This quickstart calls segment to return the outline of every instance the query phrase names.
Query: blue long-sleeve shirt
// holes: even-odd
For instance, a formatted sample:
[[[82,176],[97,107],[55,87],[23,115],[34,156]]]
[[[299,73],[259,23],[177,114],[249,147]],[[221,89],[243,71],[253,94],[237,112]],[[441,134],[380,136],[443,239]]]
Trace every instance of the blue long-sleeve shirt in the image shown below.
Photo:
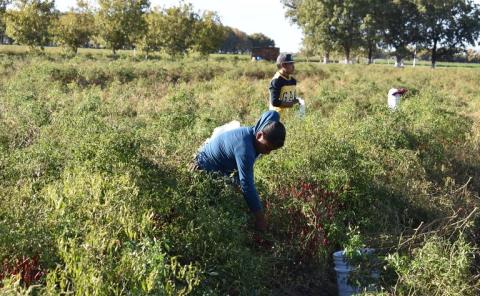
[[[263,129],[269,123],[273,121],[279,122],[279,114],[275,111],[266,111],[253,127],[242,127],[225,132],[212,139],[203,147],[197,156],[197,163],[201,170],[215,172],[219,172],[225,175],[229,175],[235,171],[239,172],[238,173],[239,184],[249,207],[252,212],[256,212],[263,209],[254,182],[254,165],[255,161],[259,155],[255,148],[255,134]]]

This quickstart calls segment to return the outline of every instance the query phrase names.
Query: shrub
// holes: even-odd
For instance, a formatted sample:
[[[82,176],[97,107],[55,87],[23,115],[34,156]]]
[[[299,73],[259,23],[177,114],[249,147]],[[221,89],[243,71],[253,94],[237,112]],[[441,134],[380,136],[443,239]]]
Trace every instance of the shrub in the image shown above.
[[[256,63],[234,56],[199,61],[193,57],[141,61],[125,53],[114,60],[92,49],[95,55],[80,55],[70,60],[57,54],[38,56],[10,54],[0,58],[0,234],[0,261],[5,262],[1,293],[76,294],[180,294],[209,295],[332,294],[334,288],[330,256],[332,251],[349,246],[348,227],[356,227],[368,246],[396,249],[399,235],[405,230],[413,232],[421,222],[437,221],[451,212],[478,207],[478,200],[472,192],[478,191],[479,145],[477,108],[476,69],[406,69],[400,71],[382,66],[354,66],[297,64],[298,93],[307,101],[307,117],[297,118],[294,111],[281,116],[288,130],[285,147],[256,161],[255,176],[258,190],[267,210],[270,231],[261,237],[251,229],[250,216],[242,196],[223,180],[198,172],[185,170],[196,150],[215,127],[233,120],[252,126],[268,105],[268,84],[276,69],[272,63]],[[27,285],[26,278],[9,272],[26,258],[34,259],[45,275]],[[398,85],[409,89],[398,110],[392,112],[385,107],[387,90]],[[426,261],[426,256],[399,252],[407,262]],[[453,273],[474,288],[473,274]],[[433,262],[424,272],[437,278],[436,283],[445,283],[441,275],[433,274]],[[399,276],[417,273],[407,265],[400,265]],[[401,281],[403,291],[420,283]],[[444,248],[427,246],[437,254],[451,247],[447,243]],[[461,266],[451,261],[457,272],[472,262]],[[442,263],[448,259],[437,256]]]
[[[387,259],[398,275],[398,279],[395,290],[395,294],[400,295],[410,295],[414,294],[423,295],[476,295],[480,286],[478,280],[473,279],[470,273],[470,268],[474,255],[474,248],[461,236],[453,242],[434,236],[425,241],[424,245],[412,251],[412,257],[401,255],[397,253],[390,255]]]

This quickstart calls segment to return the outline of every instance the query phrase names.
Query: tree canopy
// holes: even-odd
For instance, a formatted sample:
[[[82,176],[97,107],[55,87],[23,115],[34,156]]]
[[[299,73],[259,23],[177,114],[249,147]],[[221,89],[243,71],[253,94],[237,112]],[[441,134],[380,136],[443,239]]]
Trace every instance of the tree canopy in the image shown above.
[[[464,48],[466,44],[474,44],[480,33],[480,12],[471,1],[453,0],[416,0],[415,3],[421,17],[420,26],[421,42],[423,46],[431,51],[432,67],[434,67],[438,56],[439,47],[443,48],[439,52],[451,51],[454,52]]]
[[[7,6],[8,5],[11,3],[11,0],[0,0],[0,42],[3,37],[5,32],[5,22],[4,17],[5,19],[5,14]]]
[[[80,46],[86,44],[94,33],[94,16],[85,1],[78,1],[78,8],[69,12],[60,15],[52,30],[54,36],[54,40],[60,45],[75,53]]]
[[[322,53],[327,56],[330,51],[344,52],[345,62],[349,63],[351,51],[359,49],[366,53],[370,61],[376,49],[380,47],[392,51],[397,60],[399,66],[403,58],[411,54],[411,47],[427,48],[431,53],[433,68],[439,53],[454,52],[464,48],[468,45],[474,45],[479,36],[480,28],[480,10],[478,5],[469,0],[357,0],[353,1],[327,0],[280,0],[287,9],[286,16],[293,22],[299,25],[304,33],[304,47],[311,53]]]
[[[195,23],[197,20],[198,15],[194,12],[191,4],[183,4],[183,5],[167,8],[160,11],[161,15],[159,27],[164,28],[159,31],[159,37],[162,43],[162,48],[171,55],[185,54],[193,44],[193,32],[195,28]]]
[[[275,41],[260,32],[249,35],[235,28],[226,27],[222,23],[219,15],[213,11],[195,11],[192,5],[185,2],[169,7],[160,7],[150,8],[150,0],[97,0],[97,5],[90,6],[86,0],[77,0],[77,8],[64,13],[56,11],[54,5],[54,0],[0,0],[0,43],[3,39],[5,27],[7,35],[17,43],[42,48],[49,43],[61,46],[75,54],[79,47],[92,45],[111,49],[115,56],[117,50],[136,48],[141,49],[147,56],[153,51],[161,51],[171,55],[182,55],[192,51],[202,54],[218,52],[248,52],[254,47],[275,46]],[[14,7],[8,7],[13,1]],[[3,18],[7,21],[5,26]]]
[[[50,29],[54,20],[57,16],[57,12],[55,9],[54,0],[18,0],[14,2],[16,9],[8,10],[6,14],[6,31],[7,35],[14,39],[19,44],[27,45],[32,48],[40,47],[42,50],[47,45],[51,38]]]
[[[193,41],[193,50],[202,54],[206,54],[215,52],[219,47],[224,39],[226,34],[226,31],[222,25],[220,18],[217,13],[210,11],[205,11],[202,16],[196,23],[194,28]]]
[[[97,40],[106,47],[112,49],[113,55],[119,49],[126,45],[133,45],[145,32],[146,25],[144,15],[150,6],[150,2],[147,0],[98,0],[99,9],[95,17],[95,23],[98,31]]]
[[[254,33],[248,36],[248,37],[252,45],[252,47],[273,47],[276,45],[275,44],[274,40],[271,39],[265,35],[261,33]]]

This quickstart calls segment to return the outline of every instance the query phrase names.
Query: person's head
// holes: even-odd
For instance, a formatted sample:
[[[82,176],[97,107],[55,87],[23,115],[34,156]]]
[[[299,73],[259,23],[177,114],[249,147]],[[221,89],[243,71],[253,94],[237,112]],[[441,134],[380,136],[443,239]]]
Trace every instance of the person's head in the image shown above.
[[[284,74],[289,75],[293,74],[295,70],[294,61],[292,55],[290,54],[281,53],[277,58],[276,65],[277,63],[277,68]]]
[[[283,147],[286,135],[286,130],[284,126],[281,122],[272,121],[266,125],[263,129],[255,134],[255,148],[258,153],[263,154],[268,154],[272,151]]]

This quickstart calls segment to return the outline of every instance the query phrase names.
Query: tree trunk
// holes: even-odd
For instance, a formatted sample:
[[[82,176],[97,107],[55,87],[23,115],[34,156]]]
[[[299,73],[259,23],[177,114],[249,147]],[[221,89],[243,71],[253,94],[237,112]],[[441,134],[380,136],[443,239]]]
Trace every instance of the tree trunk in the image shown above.
[[[347,47],[343,49],[345,50],[345,59],[344,63],[346,64],[350,64],[350,49],[351,48]]]
[[[323,64],[328,64],[329,62],[329,52],[325,52],[323,56]]]
[[[413,67],[417,66],[416,65],[416,52],[417,54],[416,49],[415,47],[413,58]]]
[[[434,44],[432,50],[431,56],[431,60],[432,64],[431,65],[432,69],[435,69],[436,65],[437,56],[436,51],[437,53],[437,42],[438,41],[434,40]]]
[[[373,63],[373,47],[370,46],[368,50],[368,63],[369,65]]]
[[[395,67],[399,68],[403,67],[402,56],[398,56],[398,55],[396,56]]]

